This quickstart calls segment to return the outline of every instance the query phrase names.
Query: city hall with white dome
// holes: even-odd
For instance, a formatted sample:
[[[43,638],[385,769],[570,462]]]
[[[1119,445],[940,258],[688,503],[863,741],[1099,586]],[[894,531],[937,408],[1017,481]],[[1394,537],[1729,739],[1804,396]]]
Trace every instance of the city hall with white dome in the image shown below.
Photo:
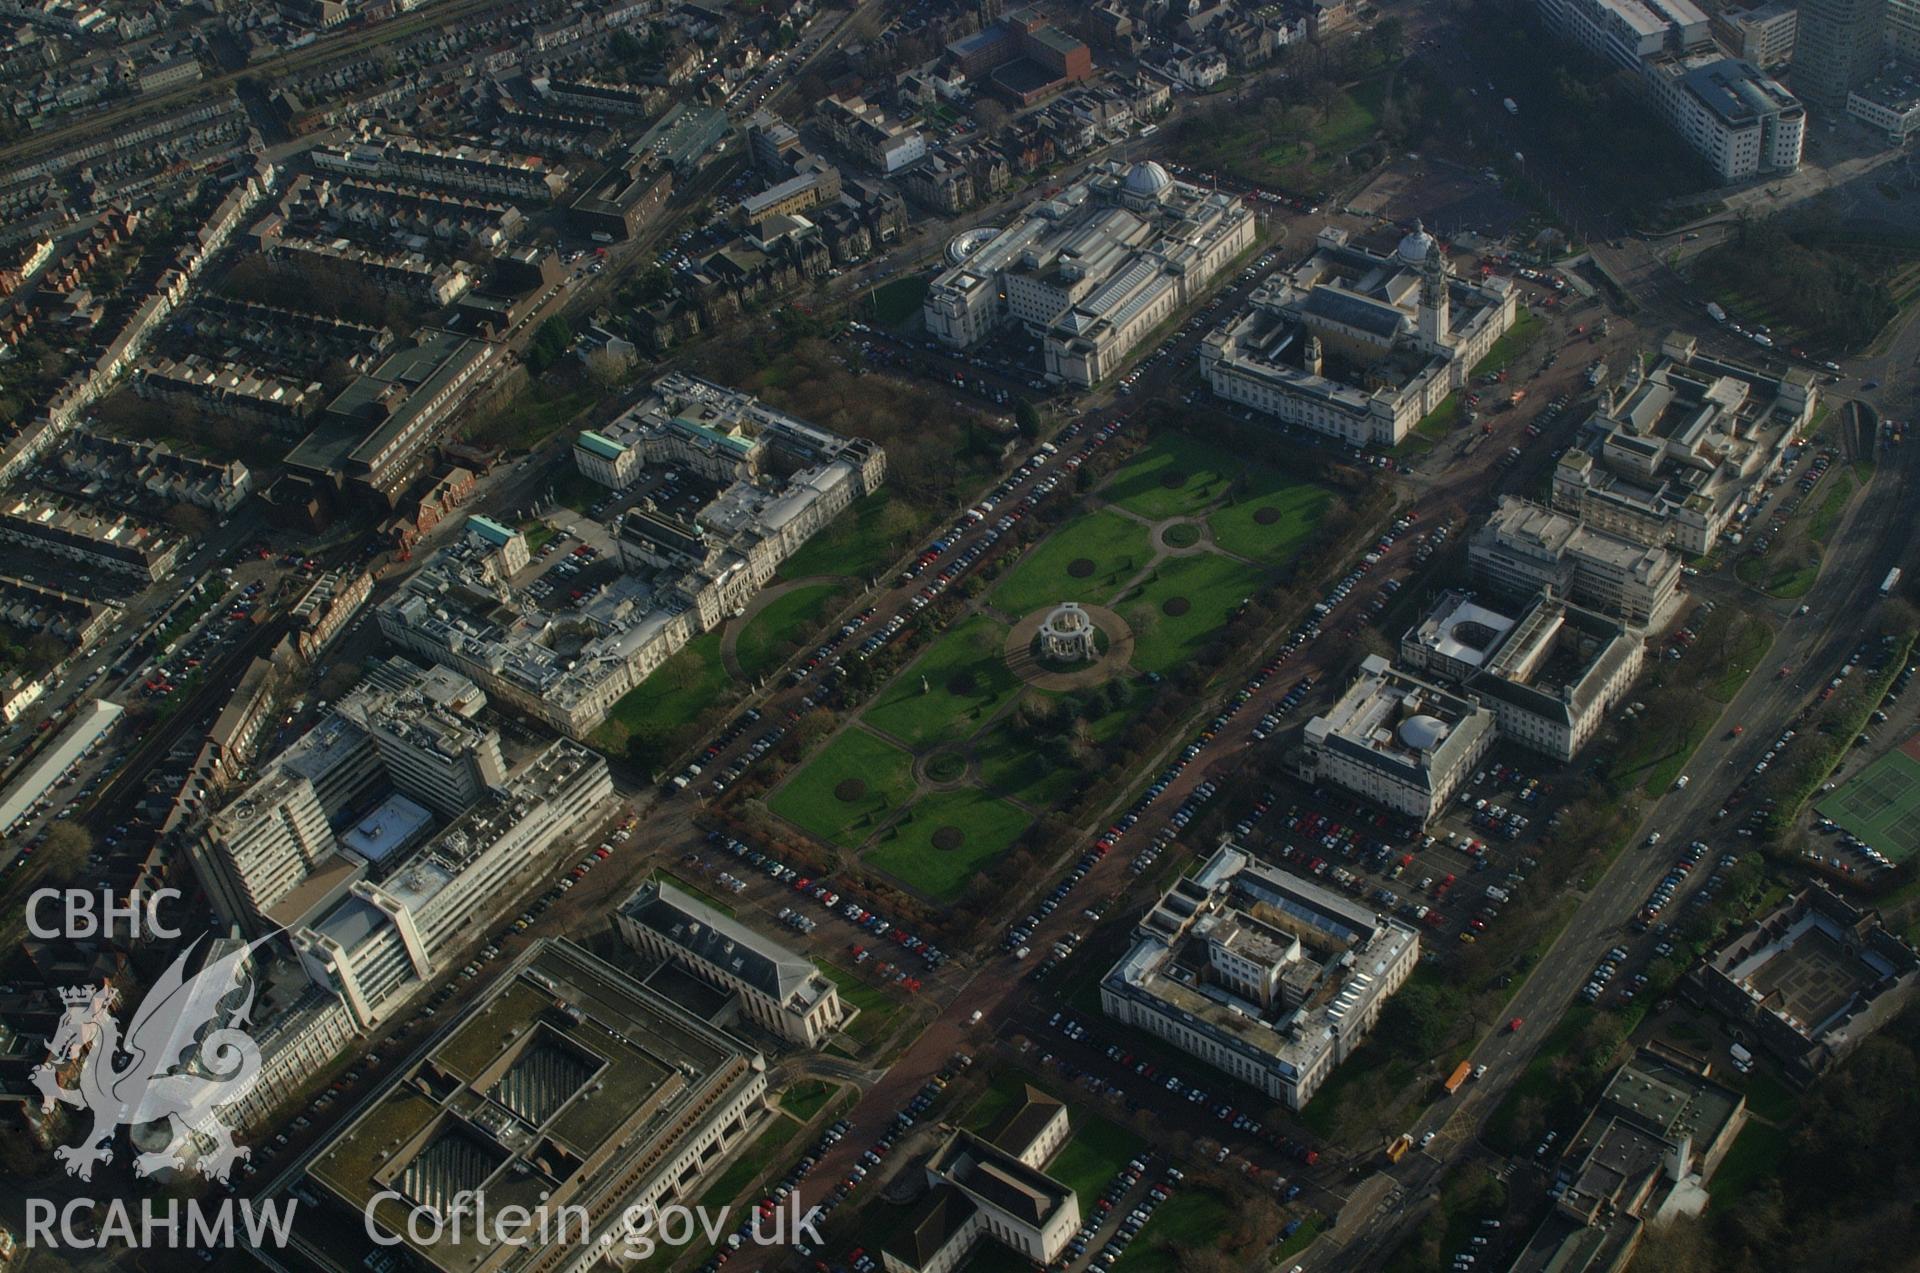
[[[1394,447],[1453,391],[1466,385],[1472,369],[1515,322],[1518,296],[1506,279],[1470,280],[1454,276],[1441,243],[1417,223],[1389,255],[1352,245],[1344,231],[1329,226],[1320,233],[1310,254],[1296,266],[1275,272],[1253,294],[1249,310],[1226,321],[1209,335],[1201,347],[1202,373],[1216,395],[1358,446]]]
[[[1157,162],[1110,162],[1094,167],[1086,178],[1035,204],[985,242],[969,241],[969,252],[932,283],[923,309],[928,333],[951,347],[968,348],[1011,321],[1043,339],[1046,373],[1065,383],[1087,387],[1115,372],[1142,338],[1192,300],[1255,238],[1255,217],[1236,197],[1177,181]]]

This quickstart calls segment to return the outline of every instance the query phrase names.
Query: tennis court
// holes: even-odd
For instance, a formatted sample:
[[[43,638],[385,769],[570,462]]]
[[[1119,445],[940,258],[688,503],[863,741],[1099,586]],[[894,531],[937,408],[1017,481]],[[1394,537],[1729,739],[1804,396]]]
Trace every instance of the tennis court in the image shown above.
[[[1920,734],[1878,759],[1858,776],[1818,802],[1818,811],[1896,863],[1902,863],[1920,853]]]

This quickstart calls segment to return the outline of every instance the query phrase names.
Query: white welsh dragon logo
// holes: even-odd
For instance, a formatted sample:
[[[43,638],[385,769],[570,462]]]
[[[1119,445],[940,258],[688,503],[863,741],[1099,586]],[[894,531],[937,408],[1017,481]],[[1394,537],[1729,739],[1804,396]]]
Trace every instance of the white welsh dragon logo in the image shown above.
[[[223,1182],[236,1161],[249,1157],[249,1149],[234,1144],[230,1129],[218,1118],[217,1109],[238,1100],[250,1089],[260,1069],[260,1049],[244,1031],[254,997],[250,977],[241,1003],[224,1009],[221,1002],[235,990],[243,964],[259,941],[220,957],[189,979],[183,973],[198,941],[176,959],[143,999],[122,1036],[113,1009],[119,993],[109,986],[64,988],[67,1009],[49,1042],[49,1058],[30,1075],[48,1111],[59,1102],[91,1113],[93,1125],[80,1142],[55,1148],[69,1174],[88,1181],[96,1163],[111,1163],[116,1129],[166,1121],[169,1141],[162,1150],[138,1154],[135,1173],[145,1178],[163,1169],[197,1170]],[[63,1086],[59,1073],[79,1060],[78,1086]],[[197,1138],[212,1147],[191,1157],[187,1152]]]

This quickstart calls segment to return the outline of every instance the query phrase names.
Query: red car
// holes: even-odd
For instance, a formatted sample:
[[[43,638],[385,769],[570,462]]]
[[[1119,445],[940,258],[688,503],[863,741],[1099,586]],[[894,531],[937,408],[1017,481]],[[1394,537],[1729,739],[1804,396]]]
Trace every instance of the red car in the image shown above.
[[[1508,1024],[1508,1029],[1510,1033],[1518,1033],[1523,1024],[1523,1018],[1519,1017],[1513,1017]]]

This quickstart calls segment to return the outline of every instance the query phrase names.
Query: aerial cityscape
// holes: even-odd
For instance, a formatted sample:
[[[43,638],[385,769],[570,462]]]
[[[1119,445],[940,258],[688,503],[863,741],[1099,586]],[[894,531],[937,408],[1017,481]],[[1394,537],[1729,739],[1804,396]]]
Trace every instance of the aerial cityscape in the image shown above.
[[[1920,0],[0,0],[0,1273],[1240,1273],[1739,1273],[1920,1268],[1920,456],[1920,159]]]

